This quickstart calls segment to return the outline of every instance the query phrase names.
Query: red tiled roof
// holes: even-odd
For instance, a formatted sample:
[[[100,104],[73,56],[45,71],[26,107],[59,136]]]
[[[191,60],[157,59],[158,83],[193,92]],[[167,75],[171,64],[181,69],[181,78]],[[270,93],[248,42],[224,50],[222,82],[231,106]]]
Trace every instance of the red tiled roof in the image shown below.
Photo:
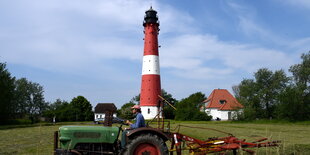
[[[243,108],[243,104],[242,106],[226,89],[214,89],[207,99],[203,102],[208,103],[205,108],[215,108],[221,110],[234,110],[239,108]],[[222,101],[222,105],[221,103]]]

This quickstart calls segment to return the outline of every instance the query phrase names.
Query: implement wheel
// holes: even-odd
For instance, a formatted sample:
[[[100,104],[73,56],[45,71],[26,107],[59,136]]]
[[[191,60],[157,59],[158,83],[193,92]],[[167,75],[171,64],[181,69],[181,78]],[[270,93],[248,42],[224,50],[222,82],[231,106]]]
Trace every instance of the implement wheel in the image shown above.
[[[165,143],[162,139],[155,135],[148,134],[144,134],[146,135],[143,135],[136,137],[130,141],[126,147],[126,151],[125,151],[124,155],[168,155],[168,149]]]

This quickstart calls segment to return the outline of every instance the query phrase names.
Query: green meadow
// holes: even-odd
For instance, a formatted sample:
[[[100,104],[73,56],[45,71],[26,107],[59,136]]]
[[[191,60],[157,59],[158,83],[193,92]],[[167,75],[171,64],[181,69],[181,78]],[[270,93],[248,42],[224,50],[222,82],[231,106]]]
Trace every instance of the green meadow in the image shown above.
[[[171,130],[180,125],[195,127],[210,128],[230,133],[240,139],[245,139],[250,142],[253,140],[263,137],[267,137],[271,140],[281,140],[281,145],[280,147],[253,149],[259,154],[279,154],[283,155],[292,154],[310,154],[310,123],[308,122],[291,123],[287,122],[234,122],[183,122],[171,121]],[[60,123],[55,125],[43,123],[43,124],[28,125],[22,126],[23,125],[16,126],[12,125],[8,126],[0,126],[0,154],[53,154],[53,132],[58,130],[59,127],[65,125],[94,125],[90,122],[71,123],[67,122],[68,123]],[[181,127],[179,132],[186,135],[203,140],[212,137],[222,137],[228,135],[212,130],[202,129],[183,127]],[[245,152],[239,152],[239,154],[248,154]],[[188,154],[188,152],[184,152],[184,154]]]

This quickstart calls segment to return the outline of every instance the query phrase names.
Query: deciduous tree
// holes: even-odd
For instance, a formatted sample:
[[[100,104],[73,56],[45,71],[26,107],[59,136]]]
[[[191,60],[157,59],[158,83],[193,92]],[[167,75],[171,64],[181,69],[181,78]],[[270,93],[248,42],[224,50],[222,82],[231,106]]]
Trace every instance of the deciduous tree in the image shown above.
[[[202,102],[206,99],[205,94],[201,93],[202,92],[199,92],[192,94],[188,97],[183,99],[179,102],[177,104],[177,109],[175,119],[184,121],[189,120],[197,121],[204,120],[204,121],[212,119],[211,118],[211,117],[207,115],[204,111],[200,111],[200,107],[205,103]]]
[[[290,67],[289,71],[293,73],[293,77],[297,85],[302,89],[306,91],[308,91],[304,93],[309,93],[310,83],[310,51],[307,53],[303,53],[301,56],[302,62],[300,64],[296,64]]]
[[[134,118],[134,116],[132,112],[131,107],[135,105],[136,104],[131,101],[125,104],[117,111],[118,115],[118,117],[122,118],[123,119],[130,119]]]
[[[10,119],[14,118],[16,103],[14,99],[15,97],[14,89],[15,91],[15,86],[14,81],[15,83],[15,77],[12,77],[10,72],[6,69],[6,64],[4,63],[0,63],[0,122]]]
[[[73,98],[70,104],[72,108],[72,112],[73,112],[75,116],[75,120],[78,121],[83,121],[92,120],[93,118],[92,106],[88,100],[84,97],[82,96],[78,96],[74,98]]]
[[[42,115],[42,112],[47,108],[47,104],[44,99],[44,91],[42,86],[37,83],[36,83],[29,81],[25,78],[21,78],[16,81],[16,89],[15,93],[16,93],[17,106],[16,113],[17,113],[22,117],[28,116],[32,121],[33,122],[38,116]]]
[[[281,96],[280,100],[281,104],[279,104],[278,110],[278,114],[280,118],[282,118],[292,120],[310,120],[310,112],[309,114],[310,108],[310,51],[307,53],[305,53],[301,55],[302,62],[300,64],[296,64],[290,67],[289,71],[292,72],[294,81],[283,93]]]
[[[175,110],[169,105],[165,102],[163,102],[164,104],[164,115],[165,119],[174,119],[175,117]],[[178,101],[174,98],[173,98],[172,94],[171,94],[167,92],[163,89],[162,90],[162,97],[172,105],[172,106],[176,106],[176,105]]]
[[[279,102],[279,96],[285,89],[288,83],[289,79],[283,70],[278,70],[273,72],[266,68],[259,69],[259,70],[253,74],[255,79],[244,79],[238,86],[238,88],[234,88],[236,95],[237,99],[245,106],[244,113],[244,118],[248,119],[265,118],[269,119],[275,117],[275,112],[276,106]]]

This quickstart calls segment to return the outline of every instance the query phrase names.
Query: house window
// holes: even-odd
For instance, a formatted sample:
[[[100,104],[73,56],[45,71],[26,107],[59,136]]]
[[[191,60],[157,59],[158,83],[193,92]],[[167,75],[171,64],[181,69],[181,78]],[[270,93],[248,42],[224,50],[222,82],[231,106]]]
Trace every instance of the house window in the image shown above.
[[[206,113],[209,114],[211,113],[210,110],[206,110]]]
[[[231,112],[228,112],[228,120],[231,120],[232,119],[232,115]]]
[[[220,104],[225,104],[226,102],[226,100],[220,100]]]
[[[148,114],[150,114],[150,108],[148,108]]]

